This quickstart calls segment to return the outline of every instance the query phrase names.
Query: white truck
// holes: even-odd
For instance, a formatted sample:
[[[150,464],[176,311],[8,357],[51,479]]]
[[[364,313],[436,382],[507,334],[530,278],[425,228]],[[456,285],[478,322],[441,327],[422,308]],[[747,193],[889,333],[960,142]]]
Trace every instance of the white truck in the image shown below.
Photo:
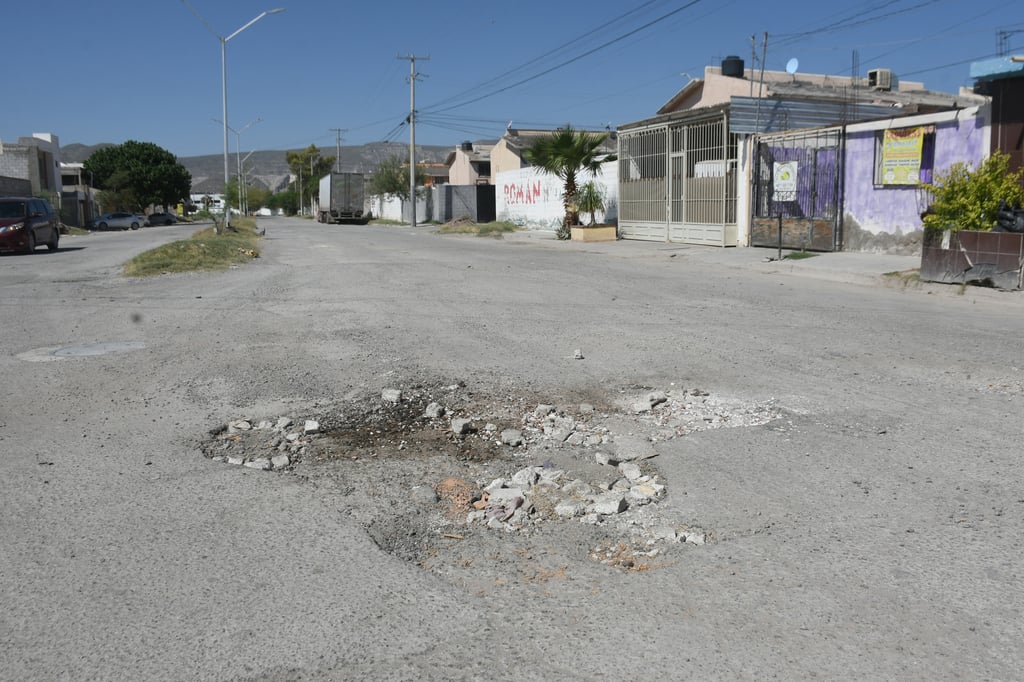
[[[368,224],[370,216],[365,210],[364,176],[360,173],[336,173],[332,172],[320,178],[318,222],[329,224]]]

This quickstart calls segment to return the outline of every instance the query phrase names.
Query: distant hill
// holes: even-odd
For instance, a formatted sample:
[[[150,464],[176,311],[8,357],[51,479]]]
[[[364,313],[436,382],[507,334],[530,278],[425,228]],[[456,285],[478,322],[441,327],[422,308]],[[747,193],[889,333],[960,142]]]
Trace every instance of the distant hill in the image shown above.
[[[380,142],[357,146],[341,146],[341,171],[368,173],[374,171],[380,162],[392,156],[408,157],[408,145],[398,142],[386,143]],[[280,191],[288,185],[289,171],[284,150],[256,151],[251,154],[245,164],[255,182],[275,192]],[[223,153],[189,157],[179,157],[178,161],[188,169],[192,176],[192,185],[194,193],[210,193],[222,191],[223,183]],[[101,143],[96,145],[68,144],[61,147],[61,159],[66,162],[83,162],[94,152],[105,147],[114,146],[110,143]],[[440,163],[444,161],[455,146],[416,146],[416,162]],[[323,154],[333,156],[338,152],[336,147],[325,146],[320,148]],[[233,151],[229,159],[230,171],[233,175],[238,162]]]

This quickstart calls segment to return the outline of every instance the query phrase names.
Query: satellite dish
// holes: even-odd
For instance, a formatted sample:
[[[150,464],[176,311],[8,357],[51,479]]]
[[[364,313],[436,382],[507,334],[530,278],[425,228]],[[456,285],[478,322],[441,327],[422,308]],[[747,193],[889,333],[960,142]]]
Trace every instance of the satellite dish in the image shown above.
[[[786,67],[786,72],[791,75],[793,75],[797,72],[799,64],[798,59],[794,57],[788,60]]]

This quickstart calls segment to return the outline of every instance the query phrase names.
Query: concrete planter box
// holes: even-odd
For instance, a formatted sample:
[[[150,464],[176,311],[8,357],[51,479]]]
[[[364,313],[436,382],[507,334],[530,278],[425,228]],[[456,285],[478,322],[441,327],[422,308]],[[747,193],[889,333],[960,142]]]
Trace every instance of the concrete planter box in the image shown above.
[[[570,228],[571,236],[571,240],[575,241],[592,242],[616,241],[617,237],[617,229],[615,225],[602,225],[600,226],[574,226]]]
[[[1024,288],[1024,233],[924,230],[920,278],[925,281],[959,284],[980,283],[1001,289],[1018,290]]]

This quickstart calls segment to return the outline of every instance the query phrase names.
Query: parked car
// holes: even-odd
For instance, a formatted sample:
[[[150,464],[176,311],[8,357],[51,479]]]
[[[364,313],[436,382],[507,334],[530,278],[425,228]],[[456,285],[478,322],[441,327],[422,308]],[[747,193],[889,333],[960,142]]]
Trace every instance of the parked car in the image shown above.
[[[59,245],[60,231],[60,222],[57,215],[48,201],[43,199],[20,197],[0,197],[0,251],[24,251],[31,254],[39,244],[46,244],[49,250],[56,251]]]
[[[145,223],[145,217],[134,214],[125,212],[111,212],[99,216],[93,222],[93,229],[105,230],[109,228],[118,228],[124,230],[132,229],[136,230]]]
[[[175,224],[177,221],[177,217],[172,214],[164,212],[154,212],[147,217],[146,224],[150,226],[156,226],[163,225],[165,226]]]

